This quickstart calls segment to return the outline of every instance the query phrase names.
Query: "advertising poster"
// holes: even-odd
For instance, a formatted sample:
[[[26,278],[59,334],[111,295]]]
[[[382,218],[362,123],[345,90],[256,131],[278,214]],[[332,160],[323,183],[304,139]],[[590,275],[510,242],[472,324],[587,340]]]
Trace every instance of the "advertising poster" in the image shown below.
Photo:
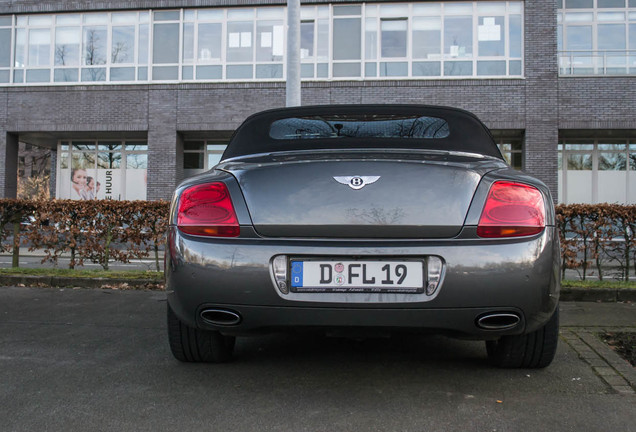
[[[126,200],[146,200],[147,182],[147,169],[127,169],[125,174],[126,176]]]
[[[60,191],[59,198],[63,199],[82,200],[94,199],[95,197],[96,177],[94,169],[74,168],[76,169],[64,169],[60,170],[59,178],[60,184]]]
[[[94,188],[91,188],[91,192],[96,192],[94,196],[98,199],[110,199],[119,200],[123,199],[123,191],[121,178],[123,170],[119,169],[99,169],[97,172],[97,182]]]
[[[139,168],[121,169],[119,162],[112,168],[85,168],[89,166],[95,166],[93,155],[86,152],[78,154],[74,153],[72,159],[72,165],[77,168],[61,168],[58,175],[59,187],[58,199],[84,200],[101,199],[124,200],[145,200],[147,196],[147,170],[145,166]],[[147,155],[135,155],[129,158],[134,162],[138,159],[145,161]]]

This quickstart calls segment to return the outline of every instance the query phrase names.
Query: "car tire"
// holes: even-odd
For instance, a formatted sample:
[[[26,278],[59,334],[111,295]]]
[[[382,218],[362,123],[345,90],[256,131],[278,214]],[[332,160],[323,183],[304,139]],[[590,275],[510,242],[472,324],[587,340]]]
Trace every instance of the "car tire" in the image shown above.
[[[507,336],[503,336],[495,341],[486,341],[486,346],[489,359],[493,365],[503,368],[543,368],[549,365],[552,361],[555,355],[558,341],[559,329],[559,313],[558,306],[554,313],[548,322],[541,328],[531,333],[521,335]]]
[[[173,355],[177,359],[183,362],[198,362],[221,363],[231,361],[236,337],[223,335],[217,331],[202,330],[190,327],[180,321],[168,304],[167,311],[167,316],[169,343]]]

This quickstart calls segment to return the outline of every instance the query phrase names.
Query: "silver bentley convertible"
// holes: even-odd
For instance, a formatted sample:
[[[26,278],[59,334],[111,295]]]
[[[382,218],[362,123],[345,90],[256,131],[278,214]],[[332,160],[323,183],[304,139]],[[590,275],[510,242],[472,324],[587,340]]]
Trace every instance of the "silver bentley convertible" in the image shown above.
[[[542,368],[552,363],[558,339],[559,247],[552,197],[543,182],[507,166],[488,129],[474,115],[462,110],[443,107],[410,105],[335,105],[268,110],[249,117],[235,132],[219,164],[208,172],[180,183],[172,200],[165,266],[170,347],[176,359],[193,362],[221,362],[231,360],[236,336],[255,334],[266,331],[314,329],[340,333],[386,333],[404,330],[441,333],[456,337],[486,340],[487,356],[499,367]]]

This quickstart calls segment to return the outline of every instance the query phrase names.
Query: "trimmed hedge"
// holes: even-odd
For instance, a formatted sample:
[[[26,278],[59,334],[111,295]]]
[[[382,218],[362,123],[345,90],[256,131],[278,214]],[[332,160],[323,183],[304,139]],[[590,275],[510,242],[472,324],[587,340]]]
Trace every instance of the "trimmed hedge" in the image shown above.
[[[0,199],[0,238],[2,250],[14,250],[14,263],[16,267],[20,244],[28,244],[30,249],[43,249],[47,255],[44,260],[56,261],[61,254],[70,254],[70,269],[87,261],[101,264],[107,270],[111,260],[127,262],[133,259],[154,255],[157,271],[161,270],[158,255],[160,246],[164,243],[168,220],[169,205],[168,201],[122,201],[100,200],[86,201],[56,200],[38,201],[7,199]],[[571,268],[580,270],[581,278],[585,280],[592,266],[601,279],[611,271],[618,272],[621,279],[628,280],[631,269],[636,267],[636,205],[601,204],[597,205],[572,204],[556,206],[556,213],[558,230],[561,241],[562,269]]]
[[[108,271],[110,261],[128,262],[132,259],[146,257],[153,253],[157,271],[161,270],[159,260],[159,248],[165,241],[165,235],[168,223],[169,202],[163,201],[123,201],[101,200],[82,201],[64,200],[38,201],[4,199],[0,201],[0,239],[4,250],[13,248],[15,257],[17,245],[28,244],[29,250],[42,249],[47,254],[43,260],[56,262],[61,254],[70,254],[69,269],[88,261],[99,264]],[[11,246],[7,242],[10,232],[6,229],[9,224],[21,228],[18,237],[14,233]]]
[[[583,204],[572,204],[570,205],[558,205],[556,209],[557,223],[561,240],[562,272],[567,268],[580,269],[581,278],[585,280],[591,265],[595,268],[598,276],[601,280],[610,273],[624,281],[628,281],[631,270],[636,267],[636,205],[600,204],[593,205]]]

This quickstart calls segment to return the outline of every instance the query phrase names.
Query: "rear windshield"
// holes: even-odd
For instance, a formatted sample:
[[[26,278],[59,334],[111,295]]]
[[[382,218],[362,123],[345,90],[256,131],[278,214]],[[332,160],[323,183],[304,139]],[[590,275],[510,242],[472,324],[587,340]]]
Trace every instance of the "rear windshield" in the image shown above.
[[[410,138],[441,139],[449,136],[449,127],[447,122],[442,119],[428,116],[406,115],[332,115],[330,116],[312,116],[287,118],[275,121],[271,124],[269,133],[271,138],[278,140],[349,138]]]
[[[265,111],[250,116],[235,132],[223,155],[222,160],[248,155],[279,152],[324,150],[377,149],[414,149],[470,152],[503,159],[487,128],[473,115],[465,111],[452,108],[421,105],[328,105],[283,108]]]

